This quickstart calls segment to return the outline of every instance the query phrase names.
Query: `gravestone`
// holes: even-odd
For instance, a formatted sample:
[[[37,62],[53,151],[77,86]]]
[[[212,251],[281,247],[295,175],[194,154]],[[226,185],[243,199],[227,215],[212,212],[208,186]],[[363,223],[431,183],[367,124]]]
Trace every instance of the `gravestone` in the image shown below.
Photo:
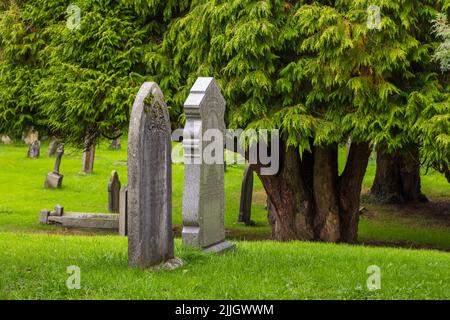
[[[116,137],[117,135],[117,138],[113,139],[110,145],[109,144],[109,149],[114,150],[120,150],[121,148],[121,140],[120,135],[121,137],[120,131],[116,131],[115,134]]]
[[[134,102],[130,120],[128,144],[128,249],[129,265],[145,268],[160,265],[174,258],[174,252],[172,222],[172,179],[171,156],[171,126],[167,107],[162,93],[157,84],[152,82],[146,82],[141,87]]]
[[[34,129],[32,126],[27,132],[23,134],[23,140],[26,144],[30,145],[31,144],[35,141],[39,139],[39,135],[38,131],[34,130]]]
[[[121,184],[116,170],[113,170],[111,174],[110,180],[108,184],[108,208],[109,212],[114,213],[119,213],[120,193]]]
[[[53,136],[54,137],[52,137],[47,150],[47,156],[52,157],[56,155],[57,149],[60,142],[59,139]]]
[[[213,141],[208,144],[203,139],[204,133],[209,129],[219,130],[223,139],[225,132],[224,113],[226,104],[219,88],[213,78],[207,78],[201,77],[196,80],[184,105],[184,109],[186,116],[186,123],[183,135],[184,159],[184,186],[182,216],[183,220],[182,240],[184,245],[201,248],[207,251],[220,252],[235,246],[225,240],[224,215],[225,207],[223,145],[223,140],[215,152],[222,153],[222,162],[206,163],[203,158],[203,152]]]
[[[2,134],[4,135],[1,135],[0,139],[3,144],[7,144],[7,145],[11,144],[12,140],[11,139],[8,135]]]
[[[120,195],[119,208],[119,235],[123,236],[127,236],[128,234],[127,230],[128,210],[128,186],[125,186],[125,187],[121,189]]]
[[[48,173],[48,174],[45,181],[44,187],[47,188],[61,188],[62,186],[63,175],[60,174],[60,166],[62,157],[64,153],[64,144],[60,144],[57,150],[55,164],[53,172]]]
[[[243,223],[246,225],[255,225],[251,220],[251,211],[252,199],[253,187],[254,177],[253,170],[250,165],[247,165],[244,171],[241,190],[240,205],[240,209],[239,213],[238,222]]]
[[[86,141],[82,159],[82,172],[85,173],[93,173],[95,154],[95,150],[96,144],[95,140],[87,139]]]
[[[28,149],[28,153],[27,154],[28,158],[35,159],[39,158],[40,154],[40,141],[38,140],[36,140],[30,144]]]

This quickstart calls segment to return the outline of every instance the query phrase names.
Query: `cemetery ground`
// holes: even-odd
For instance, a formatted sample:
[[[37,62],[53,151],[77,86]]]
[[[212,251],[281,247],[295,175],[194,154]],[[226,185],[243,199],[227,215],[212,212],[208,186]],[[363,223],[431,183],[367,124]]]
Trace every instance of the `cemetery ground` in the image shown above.
[[[223,255],[205,254],[182,246],[179,237],[175,242],[175,255],[186,263],[183,267],[170,271],[129,269],[127,263],[127,239],[111,233],[82,230],[67,230],[38,223],[39,210],[43,208],[52,209],[55,204],[63,205],[66,211],[107,213],[107,184],[112,170],[117,170],[122,184],[126,185],[126,138],[123,138],[121,151],[108,150],[106,140],[97,149],[93,175],[81,174],[81,152],[67,149],[61,165],[61,172],[64,176],[62,190],[43,189],[45,176],[53,168],[54,158],[48,158],[45,154],[47,143],[43,141],[40,159],[26,159],[27,146],[23,144],[0,145],[0,268],[0,299],[9,299],[242,299],[450,299],[450,187],[443,176],[430,171],[422,177],[423,192],[433,201],[429,204],[402,206],[373,204],[367,194],[375,172],[375,161],[371,158],[364,182],[363,203],[364,209],[359,227],[359,240],[362,245],[355,246],[304,242],[279,243],[270,241],[270,230],[266,216],[264,190],[256,178],[251,215],[257,226],[244,226],[237,223],[243,165],[228,166],[225,176],[226,200],[225,224],[227,229],[227,238],[238,244],[236,249]],[[181,228],[181,215],[183,180],[183,165],[173,164],[173,222],[178,235]],[[81,290],[69,290],[66,286],[66,268],[71,265],[79,266],[81,271]],[[381,289],[374,291],[366,290],[367,268],[372,265],[381,267]],[[344,161],[345,151],[340,152],[340,165]]]

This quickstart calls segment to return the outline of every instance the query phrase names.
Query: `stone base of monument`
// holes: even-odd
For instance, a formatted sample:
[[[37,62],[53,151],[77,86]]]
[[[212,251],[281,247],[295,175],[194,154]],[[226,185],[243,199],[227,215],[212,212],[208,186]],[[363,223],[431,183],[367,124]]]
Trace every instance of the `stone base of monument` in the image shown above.
[[[223,253],[230,250],[235,248],[235,244],[232,243],[227,241],[223,241],[221,242],[205,248],[203,248],[203,251],[207,253]]]
[[[90,213],[68,212],[64,212],[62,216],[53,215],[49,211],[45,210],[41,210],[40,217],[40,223],[46,224],[50,224],[59,225],[63,227],[70,228],[80,228],[99,229],[115,231],[119,230],[119,214],[108,214]]]
[[[58,174],[53,172],[51,172],[47,175],[44,186],[46,188],[51,188],[55,189],[57,188],[61,188],[62,186],[63,175]]]

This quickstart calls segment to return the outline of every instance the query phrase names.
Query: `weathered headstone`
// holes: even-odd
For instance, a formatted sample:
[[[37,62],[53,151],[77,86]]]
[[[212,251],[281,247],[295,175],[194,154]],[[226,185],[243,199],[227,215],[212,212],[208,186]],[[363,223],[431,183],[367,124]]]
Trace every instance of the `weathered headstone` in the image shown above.
[[[183,219],[183,226],[182,237],[184,245],[201,248],[207,251],[220,252],[235,246],[225,240],[224,216],[225,206],[224,177],[223,146],[223,140],[216,151],[222,154],[222,162],[206,163],[203,158],[203,151],[210,146],[203,140],[204,134],[207,130],[212,129],[220,131],[223,139],[225,132],[224,114],[226,102],[213,78],[202,78],[197,79],[184,105],[184,109],[186,116],[186,124],[184,130],[183,146],[185,151],[183,207],[182,211]]]
[[[95,156],[95,150],[96,144],[95,140],[89,139],[87,139],[85,144],[84,149],[82,160],[82,172],[85,173],[91,173],[93,172]]]
[[[64,207],[58,204],[54,207],[54,209],[50,214],[50,216],[62,216],[64,213]]]
[[[110,180],[108,184],[108,208],[109,212],[114,213],[119,213],[120,193],[121,184],[116,170],[113,170],[111,174]]]
[[[39,221],[41,224],[46,224],[48,223],[48,219],[50,214],[50,211],[46,209],[42,209],[40,212],[40,216]]]
[[[54,137],[52,137],[47,150],[47,156],[52,157],[56,155],[57,149],[60,142],[59,139],[53,136]]]
[[[30,144],[28,149],[28,153],[27,154],[28,158],[35,159],[39,158],[40,154],[40,145],[41,145],[39,140],[36,140]]]
[[[241,190],[240,205],[240,209],[239,213],[238,222],[243,223],[246,225],[255,225],[251,220],[251,211],[252,199],[253,187],[254,177],[253,170],[250,165],[247,165],[244,171]]]
[[[120,131],[116,131],[115,134],[116,138],[112,140],[111,144],[109,145],[109,149],[114,150],[120,150],[121,148],[121,142],[120,135]]]
[[[23,141],[27,144],[29,145],[33,143],[34,141],[39,140],[39,135],[38,131],[34,130],[34,129],[32,126],[27,132],[23,134]]]
[[[127,230],[128,210],[128,186],[124,186],[126,187],[123,187],[120,193],[119,210],[119,235],[123,236],[127,236],[128,234]]]
[[[61,175],[59,171],[60,169],[61,160],[64,153],[64,144],[60,144],[57,150],[55,164],[53,172],[48,173],[48,174],[45,181],[44,187],[47,188],[61,188],[62,186],[63,175]]]
[[[11,144],[12,140],[11,139],[8,135],[2,134],[4,135],[1,135],[0,139],[3,144],[7,144],[7,145]]]
[[[157,84],[152,82],[146,82],[141,87],[134,102],[130,121],[128,143],[128,245],[129,265],[145,268],[159,265],[174,258],[172,219],[172,180],[171,157],[171,128],[168,111],[163,95]]]

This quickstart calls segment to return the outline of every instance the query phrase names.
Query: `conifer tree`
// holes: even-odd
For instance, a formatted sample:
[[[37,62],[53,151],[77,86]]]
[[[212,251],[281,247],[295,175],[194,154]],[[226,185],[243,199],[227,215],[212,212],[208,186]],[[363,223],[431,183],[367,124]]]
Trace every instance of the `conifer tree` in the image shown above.
[[[372,141],[376,141],[390,153],[418,143],[417,131],[405,129],[416,124],[425,106],[415,98],[425,92],[428,101],[434,101],[439,90],[431,60],[430,20],[442,7],[442,1],[369,1],[363,0],[313,1],[259,1],[247,0],[213,1],[199,0],[194,3],[189,13],[174,22],[165,37],[163,47],[166,56],[171,56],[174,72],[164,74],[173,82],[181,84],[182,91],[174,97],[174,102],[180,105],[197,76],[213,76],[218,79],[226,97],[229,127],[254,128],[280,128],[282,132],[281,170],[274,176],[259,175],[270,200],[269,220],[272,224],[273,238],[279,240],[311,240],[357,242],[360,191],[370,152]],[[349,137],[352,141],[347,162],[342,173],[338,172],[337,147]],[[375,28],[368,28],[368,8],[377,4],[381,13],[381,24]],[[431,85],[432,95],[426,91]]]

